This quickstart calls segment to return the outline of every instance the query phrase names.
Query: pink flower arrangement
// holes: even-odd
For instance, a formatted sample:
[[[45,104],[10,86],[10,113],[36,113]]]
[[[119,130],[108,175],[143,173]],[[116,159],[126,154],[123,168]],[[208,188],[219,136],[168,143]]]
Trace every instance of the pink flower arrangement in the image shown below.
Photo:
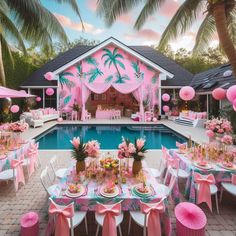
[[[80,138],[78,137],[74,137],[73,140],[70,140],[71,144],[75,147],[73,148],[78,148],[80,144]]]
[[[231,133],[232,131],[232,129],[231,122],[226,119],[220,118],[215,118],[211,120],[209,120],[205,123],[206,127],[206,129],[210,130],[215,133],[222,134],[227,133]]]
[[[23,132],[29,128],[29,125],[25,122],[13,122],[15,123],[10,123],[8,127],[9,131],[18,132]]]
[[[93,140],[89,141],[86,145],[86,152],[87,152],[89,157],[98,157],[100,148],[100,144],[95,140]]]
[[[208,130],[207,129],[206,134],[209,138],[213,138],[215,135],[213,131],[212,130]]]
[[[125,158],[129,158],[136,150],[134,144],[132,144],[129,140],[124,138],[123,136],[122,138],[122,142],[120,145],[119,143],[118,150],[119,148],[118,153],[118,158],[122,159]]]
[[[233,144],[233,140],[232,136],[228,135],[224,135],[222,139],[221,138],[221,142],[227,145],[229,145]]]
[[[146,156],[144,155],[147,151],[147,149],[145,147],[145,140],[141,138],[140,139],[136,139],[135,142],[135,151],[136,152],[132,153],[132,156],[135,160],[140,161]]]

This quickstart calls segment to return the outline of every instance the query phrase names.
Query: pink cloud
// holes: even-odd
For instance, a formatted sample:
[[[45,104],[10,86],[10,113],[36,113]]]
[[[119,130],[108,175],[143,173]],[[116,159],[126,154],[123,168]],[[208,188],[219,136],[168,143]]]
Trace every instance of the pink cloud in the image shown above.
[[[82,24],[80,23],[75,22],[70,19],[70,18],[60,14],[54,13],[54,15],[60,23],[62,26],[78,31],[82,31]],[[96,28],[94,25],[84,22],[83,23],[85,28],[85,32],[95,34],[99,34],[103,32],[103,29]]]
[[[194,40],[196,36],[196,32],[192,32],[190,31],[186,33],[187,36],[191,38],[194,38]]]
[[[119,22],[121,22],[126,24],[129,23],[130,24],[133,20],[132,16],[129,14],[124,14],[122,15],[117,18],[118,23]]]
[[[148,40],[156,40],[160,39],[160,33],[157,32],[153,30],[149,29],[143,29],[139,31],[138,31],[133,34],[126,34],[124,35],[126,39],[131,40],[135,38],[140,38]]]
[[[176,1],[166,1],[162,7],[161,6],[159,13],[160,11],[160,14],[169,18],[173,16],[179,7],[180,5],[180,3]]]
[[[152,22],[158,20],[154,17],[156,16],[149,16],[146,21],[148,22]]]
[[[90,10],[95,11],[97,7],[97,0],[87,0],[87,6]]]

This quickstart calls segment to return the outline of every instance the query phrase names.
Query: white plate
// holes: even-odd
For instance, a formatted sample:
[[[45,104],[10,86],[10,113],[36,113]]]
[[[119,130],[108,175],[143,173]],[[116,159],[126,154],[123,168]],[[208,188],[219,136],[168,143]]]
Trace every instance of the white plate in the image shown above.
[[[222,163],[218,165],[221,165],[219,166],[225,169],[235,171],[236,170],[236,166],[234,164],[233,167],[230,167],[224,166]]]
[[[140,185],[138,185],[134,187],[138,194],[146,196],[147,194],[148,196],[152,194],[152,191],[150,187],[148,187],[148,190],[150,190],[146,193],[140,192],[138,189],[139,186],[140,188]]]
[[[74,198],[79,197],[83,195],[85,191],[85,188],[82,184],[81,187],[81,191],[77,193],[73,193],[69,192],[68,188],[65,192],[65,194],[66,196]]]
[[[119,195],[119,190],[117,186],[115,186],[115,190],[114,193],[108,193],[104,192],[104,190],[105,186],[104,186],[100,188],[100,193],[102,196],[110,198],[115,197],[118,195]]]
[[[199,165],[198,163],[194,163],[194,165],[198,168],[206,170],[212,169],[212,166],[209,164],[208,164],[204,166]]]

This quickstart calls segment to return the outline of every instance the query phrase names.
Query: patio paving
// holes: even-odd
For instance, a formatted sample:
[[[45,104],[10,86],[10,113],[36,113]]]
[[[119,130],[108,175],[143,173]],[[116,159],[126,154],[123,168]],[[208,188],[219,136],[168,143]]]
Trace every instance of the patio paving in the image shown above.
[[[20,226],[19,223],[21,215],[29,211],[35,211],[39,213],[40,219],[40,235],[44,236],[45,235],[44,231],[47,223],[47,197],[39,178],[42,168],[47,165],[51,157],[55,154],[59,157],[61,166],[67,167],[69,165],[70,157],[70,153],[67,151],[40,151],[40,157],[42,161],[42,167],[35,172],[31,178],[16,194],[12,184],[7,185],[3,182],[0,183],[0,236],[14,236],[19,235]],[[215,214],[215,206],[213,200],[213,215],[203,204],[203,209],[207,216],[208,223],[207,226],[207,231],[206,235],[218,236],[229,236],[236,235],[236,198],[226,193],[224,195],[223,202],[220,206],[220,215]],[[96,228],[94,218],[94,213],[90,212],[88,215],[89,235],[94,236]],[[174,204],[170,203],[168,207],[171,217],[172,225],[174,230],[173,235],[175,235],[175,229]],[[141,236],[142,234],[142,229],[134,224],[133,223],[130,235]],[[128,222],[128,213],[125,213],[125,218],[122,224],[122,231],[124,236],[127,236]],[[85,233],[84,224],[82,223],[76,230],[77,235],[86,235]],[[147,158],[146,159],[149,165],[157,166],[157,158]],[[181,191],[183,192],[184,183],[181,183]],[[181,200],[185,200],[183,196],[181,196]],[[160,152],[156,152],[157,155],[160,155]]]

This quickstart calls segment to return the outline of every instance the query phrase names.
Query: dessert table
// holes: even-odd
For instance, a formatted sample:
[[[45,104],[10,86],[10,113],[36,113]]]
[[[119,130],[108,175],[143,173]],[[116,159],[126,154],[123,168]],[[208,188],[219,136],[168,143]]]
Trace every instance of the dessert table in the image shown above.
[[[127,175],[125,184],[120,182],[116,186],[119,190],[118,195],[113,197],[105,197],[101,194],[100,190],[106,181],[107,181],[105,177],[101,182],[94,178],[86,179],[80,183],[85,189],[84,194],[78,197],[69,197],[67,191],[68,183],[73,182],[73,179],[77,177],[73,168],[69,168],[64,178],[62,178],[58,184],[59,186],[58,191],[55,191],[53,198],[55,202],[59,204],[66,205],[73,201],[77,210],[84,211],[95,211],[97,203],[109,204],[113,204],[121,201],[122,209],[124,211],[131,211],[140,210],[140,200],[147,202],[154,202],[159,200],[165,196],[165,192],[161,185],[157,181],[157,180],[148,173],[145,168],[143,170],[147,178],[147,184],[152,190],[152,194],[147,197],[141,197],[135,194],[133,187],[140,183],[138,181],[135,177],[132,177],[132,172],[131,167]],[[166,198],[165,202],[166,208],[165,212],[161,214],[162,228],[163,226],[162,232],[165,232],[165,235],[171,235],[171,221],[169,216],[167,207],[168,201]],[[143,166],[147,166],[145,162],[143,162]]]
[[[21,146],[16,147],[15,150],[10,150],[6,153],[2,154],[0,154],[0,172],[6,169],[9,169],[10,167],[10,161],[14,159],[16,159],[22,154],[26,154],[30,146],[30,145],[35,143],[35,140],[33,139],[23,144],[21,144]]]
[[[96,110],[95,118],[98,119],[111,119],[113,114],[115,110],[113,109],[109,109],[105,110]]]
[[[216,184],[219,188],[221,182],[230,182],[231,180],[231,175],[232,173],[236,174],[236,169],[232,170],[224,168],[220,163],[210,162],[209,163],[209,167],[208,169],[203,167],[197,166],[196,165],[194,161],[192,161],[188,154],[181,154],[176,152],[178,151],[174,150],[171,150],[170,153],[174,158],[179,158],[180,162],[180,168],[190,173],[189,177],[187,180],[185,190],[185,196],[188,197],[190,202],[196,202],[196,200],[195,185],[193,176],[194,172],[197,172],[204,175],[213,174],[215,178],[216,182]]]

